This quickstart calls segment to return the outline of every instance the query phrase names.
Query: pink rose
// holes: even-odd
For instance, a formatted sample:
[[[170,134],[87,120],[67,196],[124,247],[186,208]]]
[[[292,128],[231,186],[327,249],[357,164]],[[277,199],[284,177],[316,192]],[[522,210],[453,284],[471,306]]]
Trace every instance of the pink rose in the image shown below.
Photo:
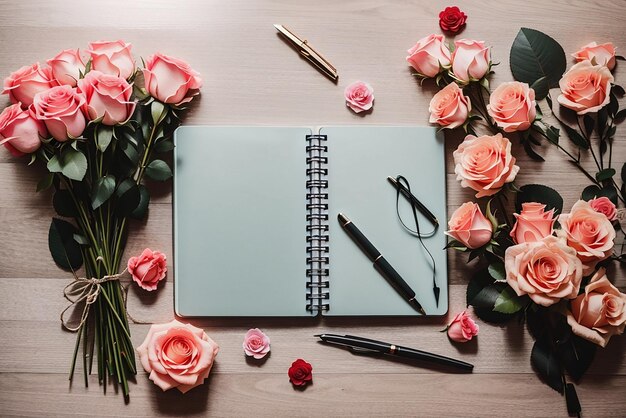
[[[202,80],[197,72],[190,67],[185,61],[159,53],[156,53],[147,59],[143,72],[145,81],[145,86],[149,94],[161,102],[179,105],[191,101],[194,95],[198,94],[197,90],[202,87]]]
[[[130,258],[127,263],[127,268],[133,279],[141,288],[148,291],[152,291],[156,289],[159,281],[163,280],[167,271],[166,256],[158,251],[153,251],[148,248],[143,250],[140,256]]]
[[[514,214],[516,222],[510,234],[515,243],[519,244],[527,242],[534,242],[539,241],[548,236],[552,235],[555,220],[554,215],[554,209],[545,212],[546,205],[534,202],[522,203],[522,210],[520,214]]]
[[[243,348],[246,355],[253,357],[256,359],[261,359],[269,353],[270,349],[270,341],[269,337],[260,330],[258,328],[254,328],[247,331],[244,338],[243,344]]]
[[[513,182],[520,168],[515,164],[516,160],[511,153],[511,142],[499,133],[494,136],[486,136],[476,137],[469,134],[453,153],[455,164],[455,172],[457,176],[457,180],[461,180],[462,187],[469,187],[478,192],[475,197],[479,198],[496,194],[506,183]]]
[[[558,96],[557,100],[561,105],[574,111],[581,115],[592,112],[596,112],[609,103],[611,84],[615,79],[607,67],[600,65],[592,65],[590,61],[586,60],[573,65],[569,71],[565,73],[559,82],[559,85],[562,93]]]
[[[452,129],[463,125],[467,119],[471,110],[471,103],[469,98],[463,95],[463,92],[455,82],[449,84],[444,88],[435,94],[432,99],[429,106],[430,117],[429,122],[436,123],[445,128]]]
[[[219,347],[202,329],[175,320],[165,324],[152,325],[144,341],[136,350],[144,370],[150,374],[149,378],[164,391],[175,388],[184,393],[197,386],[201,385],[208,376],[210,372],[219,349]]]
[[[617,209],[614,203],[607,197],[603,196],[590,200],[589,204],[593,210],[603,214],[612,222],[617,220]]]
[[[344,94],[346,102],[346,106],[356,113],[366,111],[372,108],[374,99],[373,90],[369,84],[361,81],[356,81],[345,88]]]
[[[103,125],[113,125],[125,123],[132,115],[135,109],[136,102],[130,100],[133,90],[132,86],[123,78],[102,73],[96,70],[92,70],[84,78],[78,81],[78,91],[84,95],[86,99],[87,116],[91,120],[102,118]]]
[[[486,245],[491,239],[493,231],[493,227],[490,221],[485,217],[476,203],[470,202],[466,202],[457,209],[452,215],[448,223],[449,230],[444,233],[457,240],[470,249],[475,249]]]
[[[584,292],[571,302],[571,309],[567,314],[567,320],[572,329],[573,333],[598,345],[605,347],[612,335],[623,334],[626,324],[626,294],[621,293],[616,287],[611,284],[605,273],[605,269],[601,268],[592,277]]]
[[[121,40],[117,41],[99,41],[90,43],[87,51],[90,56],[92,61],[91,68],[106,74],[114,75],[126,79],[135,73],[135,61],[131,52],[132,45],[128,44]]]
[[[421,39],[412,48],[408,50],[407,62],[415,69],[420,76],[425,77],[434,77],[442,71],[442,69],[450,66],[451,58],[450,52],[448,48],[445,44],[443,35],[432,34]]]
[[[589,202],[579,200],[573,206],[570,213],[561,214],[558,219],[567,240],[568,245],[574,249],[577,253],[584,266],[584,274],[589,274],[598,262],[610,257],[613,251],[614,241],[616,234],[611,222],[605,214],[597,212],[592,208]]]
[[[505,261],[506,281],[519,297],[526,294],[536,303],[546,307],[556,303],[563,298],[572,299],[576,297],[580,287],[582,276],[582,264],[576,256],[576,251],[567,245],[564,240],[553,236],[548,236],[540,241],[526,242],[507,248],[505,255]]]
[[[4,109],[0,115],[0,144],[3,144],[14,156],[18,157],[22,155],[35,152],[41,145],[41,138],[45,138],[47,134],[45,127],[43,123],[35,119],[28,110],[23,110],[19,102]]]
[[[68,49],[62,51],[51,59],[47,60],[47,62],[50,66],[52,74],[59,84],[64,85],[68,85],[75,88],[81,72],[85,72],[85,65],[80,57],[78,49]]]
[[[80,137],[86,126],[86,121],[82,109],[85,103],[85,99],[83,95],[77,93],[76,90],[67,85],[61,85],[37,94],[34,98],[32,107],[35,117],[39,120],[44,122],[49,133],[56,139],[61,142],[65,141],[71,137],[75,138]]]
[[[478,335],[479,327],[472,318],[468,315],[466,311],[462,311],[455,316],[447,328],[447,336],[453,341],[463,343],[471,340],[473,337]]]
[[[529,129],[535,119],[536,111],[535,92],[525,83],[515,81],[502,83],[491,93],[489,103],[487,107],[489,115],[493,118],[497,125],[501,127],[505,132],[523,131]]]
[[[487,74],[490,68],[491,62],[489,49],[483,41],[476,41],[463,39],[455,41],[455,49],[452,55],[452,72],[455,78],[463,83],[479,80]]]
[[[615,46],[610,42],[598,45],[596,42],[591,42],[572,55],[576,60],[578,62],[586,60],[593,62],[595,59],[595,64],[605,66],[610,70],[614,68],[616,63],[615,58]]]
[[[12,103],[21,103],[23,108],[27,108],[33,103],[33,99],[36,94],[47,90],[56,85],[53,79],[50,68],[41,68],[38,62],[30,66],[25,66],[14,72],[4,79],[4,88],[1,94],[8,94]]]

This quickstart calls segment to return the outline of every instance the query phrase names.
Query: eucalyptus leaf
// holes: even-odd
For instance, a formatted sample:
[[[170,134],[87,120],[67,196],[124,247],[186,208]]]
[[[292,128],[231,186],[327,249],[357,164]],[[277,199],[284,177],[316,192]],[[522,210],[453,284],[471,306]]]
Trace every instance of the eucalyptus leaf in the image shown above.
[[[599,196],[600,196],[601,190],[597,185],[591,185],[584,188],[581,194],[581,198],[586,201],[589,201]]]
[[[616,173],[616,170],[613,168],[606,168],[597,173],[596,174],[596,179],[600,182],[611,179]]]
[[[158,181],[164,181],[172,177],[172,172],[169,166],[163,161],[158,159],[153,161],[147,166],[145,170],[145,174],[152,179]]]
[[[563,199],[557,191],[545,185],[533,184],[522,186],[516,196],[516,212],[520,213],[522,208],[522,204],[528,202],[538,202],[546,205],[546,210],[555,209],[555,215],[561,214],[563,207]]]
[[[52,257],[56,264],[60,267],[67,270],[76,270],[81,266],[83,261],[80,246],[74,239],[74,234],[78,233],[77,228],[70,223],[60,219],[53,218],[49,229],[48,240],[49,249]]]
[[[91,205],[94,210],[98,208],[110,198],[114,192],[116,183],[114,175],[106,175],[106,176],[99,178],[94,185],[92,193]]]
[[[526,28],[521,28],[516,37],[511,48],[510,55],[510,63],[512,74],[517,81],[525,82],[532,86],[538,80],[545,76],[547,81],[548,87],[557,87],[560,79],[566,68],[566,57],[563,48],[551,37],[537,30]]]

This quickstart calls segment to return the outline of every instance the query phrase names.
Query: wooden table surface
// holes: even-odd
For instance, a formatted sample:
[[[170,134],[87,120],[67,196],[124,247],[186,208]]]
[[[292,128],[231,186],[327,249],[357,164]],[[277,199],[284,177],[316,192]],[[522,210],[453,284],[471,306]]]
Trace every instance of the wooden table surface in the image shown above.
[[[465,257],[450,253],[450,315],[440,319],[336,318],[320,321],[281,319],[195,321],[222,347],[208,383],[183,396],[176,390],[163,393],[140,371],[128,405],[110,389],[104,397],[94,375],[85,389],[79,367],[73,388],[68,386],[67,376],[75,335],[61,330],[58,313],[67,305],[61,293],[71,276],[55,266],[48,252],[47,236],[52,210],[50,193],[35,194],[35,185],[43,173],[0,150],[0,415],[221,416],[567,416],[563,398],[539,381],[528,362],[533,340],[517,322],[501,328],[480,322],[480,336],[470,344],[452,345],[440,331],[453,314],[464,308],[466,283],[473,269]],[[145,57],[156,50],[186,59],[205,79],[201,98],[193,104],[184,123],[226,125],[427,124],[432,87],[420,87],[404,60],[406,52],[420,37],[439,32],[437,14],[448,2],[379,0],[294,2],[286,0],[184,1],[158,0],[97,2],[70,0],[0,1],[0,77],[35,61],[43,62],[65,48],[85,47],[89,41],[123,39],[133,44],[134,53]],[[462,37],[484,40],[491,46],[493,59],[500,62],[491,85],[510,80],[508,51],[520,27],[536,28],[555,37],[569,54],[590,41],[614,41],[622,55],[626,49],[626,3],[607,0],[514,1],[455,1],[470,17]],[[387,361],[352,356],[346,352],[317,344],[312,336],[322,331],[362,334],[460,358],[476,365],[473,375],[449,374]],[[626,337],[614,337],[607,349],[599,350],[592,367],[577,387],[585,416],[626,416]],[[545,147],[546,163],[530,162],[512,136],[521,170],[516,184],[540,182],[559,189],[569,208],[587,182],[555,148]],[[151,186],[153,193],[148,222],[134,224],[125,256],[137,254],[145,247],[160,249],[172,260],[171,183]],[[336,65],[341,77],[337,86],[322,77],[277,37],[273,23],[285,24],[304,36]],[[170,273],[165,284],[151,294],[130,291],[129,311],[142,321],[164,322],[173,319],[173,277]],[[362,118],[345,109],[343,87],[359,78],[373,85],[376,99],[374,112]],[[272,355],[261,365],[247,362],[241,348],[243,335],[249,327],[260,327],[272,338]],[[462,138],[448,134],[448,213],[473,196],[454,179],[451,154]],[[306,358],[314,367],[314,384],[302,391],[292,389],[286,372],[293,359]],[[626,131],[621,126],[615,141],[614,162],[626,161]],[[131,325],[133,340],[137,347],[147,333],[148,325]],[[618,287],[626,289],[624,269],[613,272]],[[626,83],[625,65],[618,64],[617,82]]]

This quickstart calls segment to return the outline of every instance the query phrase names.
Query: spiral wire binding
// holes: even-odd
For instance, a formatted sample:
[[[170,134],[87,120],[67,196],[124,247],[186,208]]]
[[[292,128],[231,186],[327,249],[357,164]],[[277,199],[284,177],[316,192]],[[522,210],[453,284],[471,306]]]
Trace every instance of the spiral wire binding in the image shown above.
[[[308,291],[306,297],[307,301],[306,310],[314,312],[328,311],[329,307],[328,301],[329,297],[328,289],[329,285],[327,278],[329,274],[328,266],[329,262],[328,209],[328,182],[327,178],[328,172],[327,166],[328,160],[327,155],[326,135],[307,135],[306,139],[308,144],[306,148],[307,156],[307,165],[306,174],[308,179],[306,183],[307,193],[306,198],[308,202],[306,206],[307,234],[306,238],[308,255],[306,260],[308,265],[306,272],[308,278],[307,287]]]

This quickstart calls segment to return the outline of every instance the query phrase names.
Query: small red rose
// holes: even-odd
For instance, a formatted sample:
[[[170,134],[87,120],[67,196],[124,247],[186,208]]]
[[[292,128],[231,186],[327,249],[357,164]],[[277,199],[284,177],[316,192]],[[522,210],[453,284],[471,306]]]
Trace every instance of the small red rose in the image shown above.
[[[292,364],[288,371],[289,378],[291,383],[295,386],[303,386],[312,381],[312,365],[304,360],[302,359],[296,359]]]
[[[439,24],[442,30],[452,33],[456,33],[460,31],[463,27],[467,19],[467,15],[463,12],[456,6],[451,7],[446,7],[439,15]]]

